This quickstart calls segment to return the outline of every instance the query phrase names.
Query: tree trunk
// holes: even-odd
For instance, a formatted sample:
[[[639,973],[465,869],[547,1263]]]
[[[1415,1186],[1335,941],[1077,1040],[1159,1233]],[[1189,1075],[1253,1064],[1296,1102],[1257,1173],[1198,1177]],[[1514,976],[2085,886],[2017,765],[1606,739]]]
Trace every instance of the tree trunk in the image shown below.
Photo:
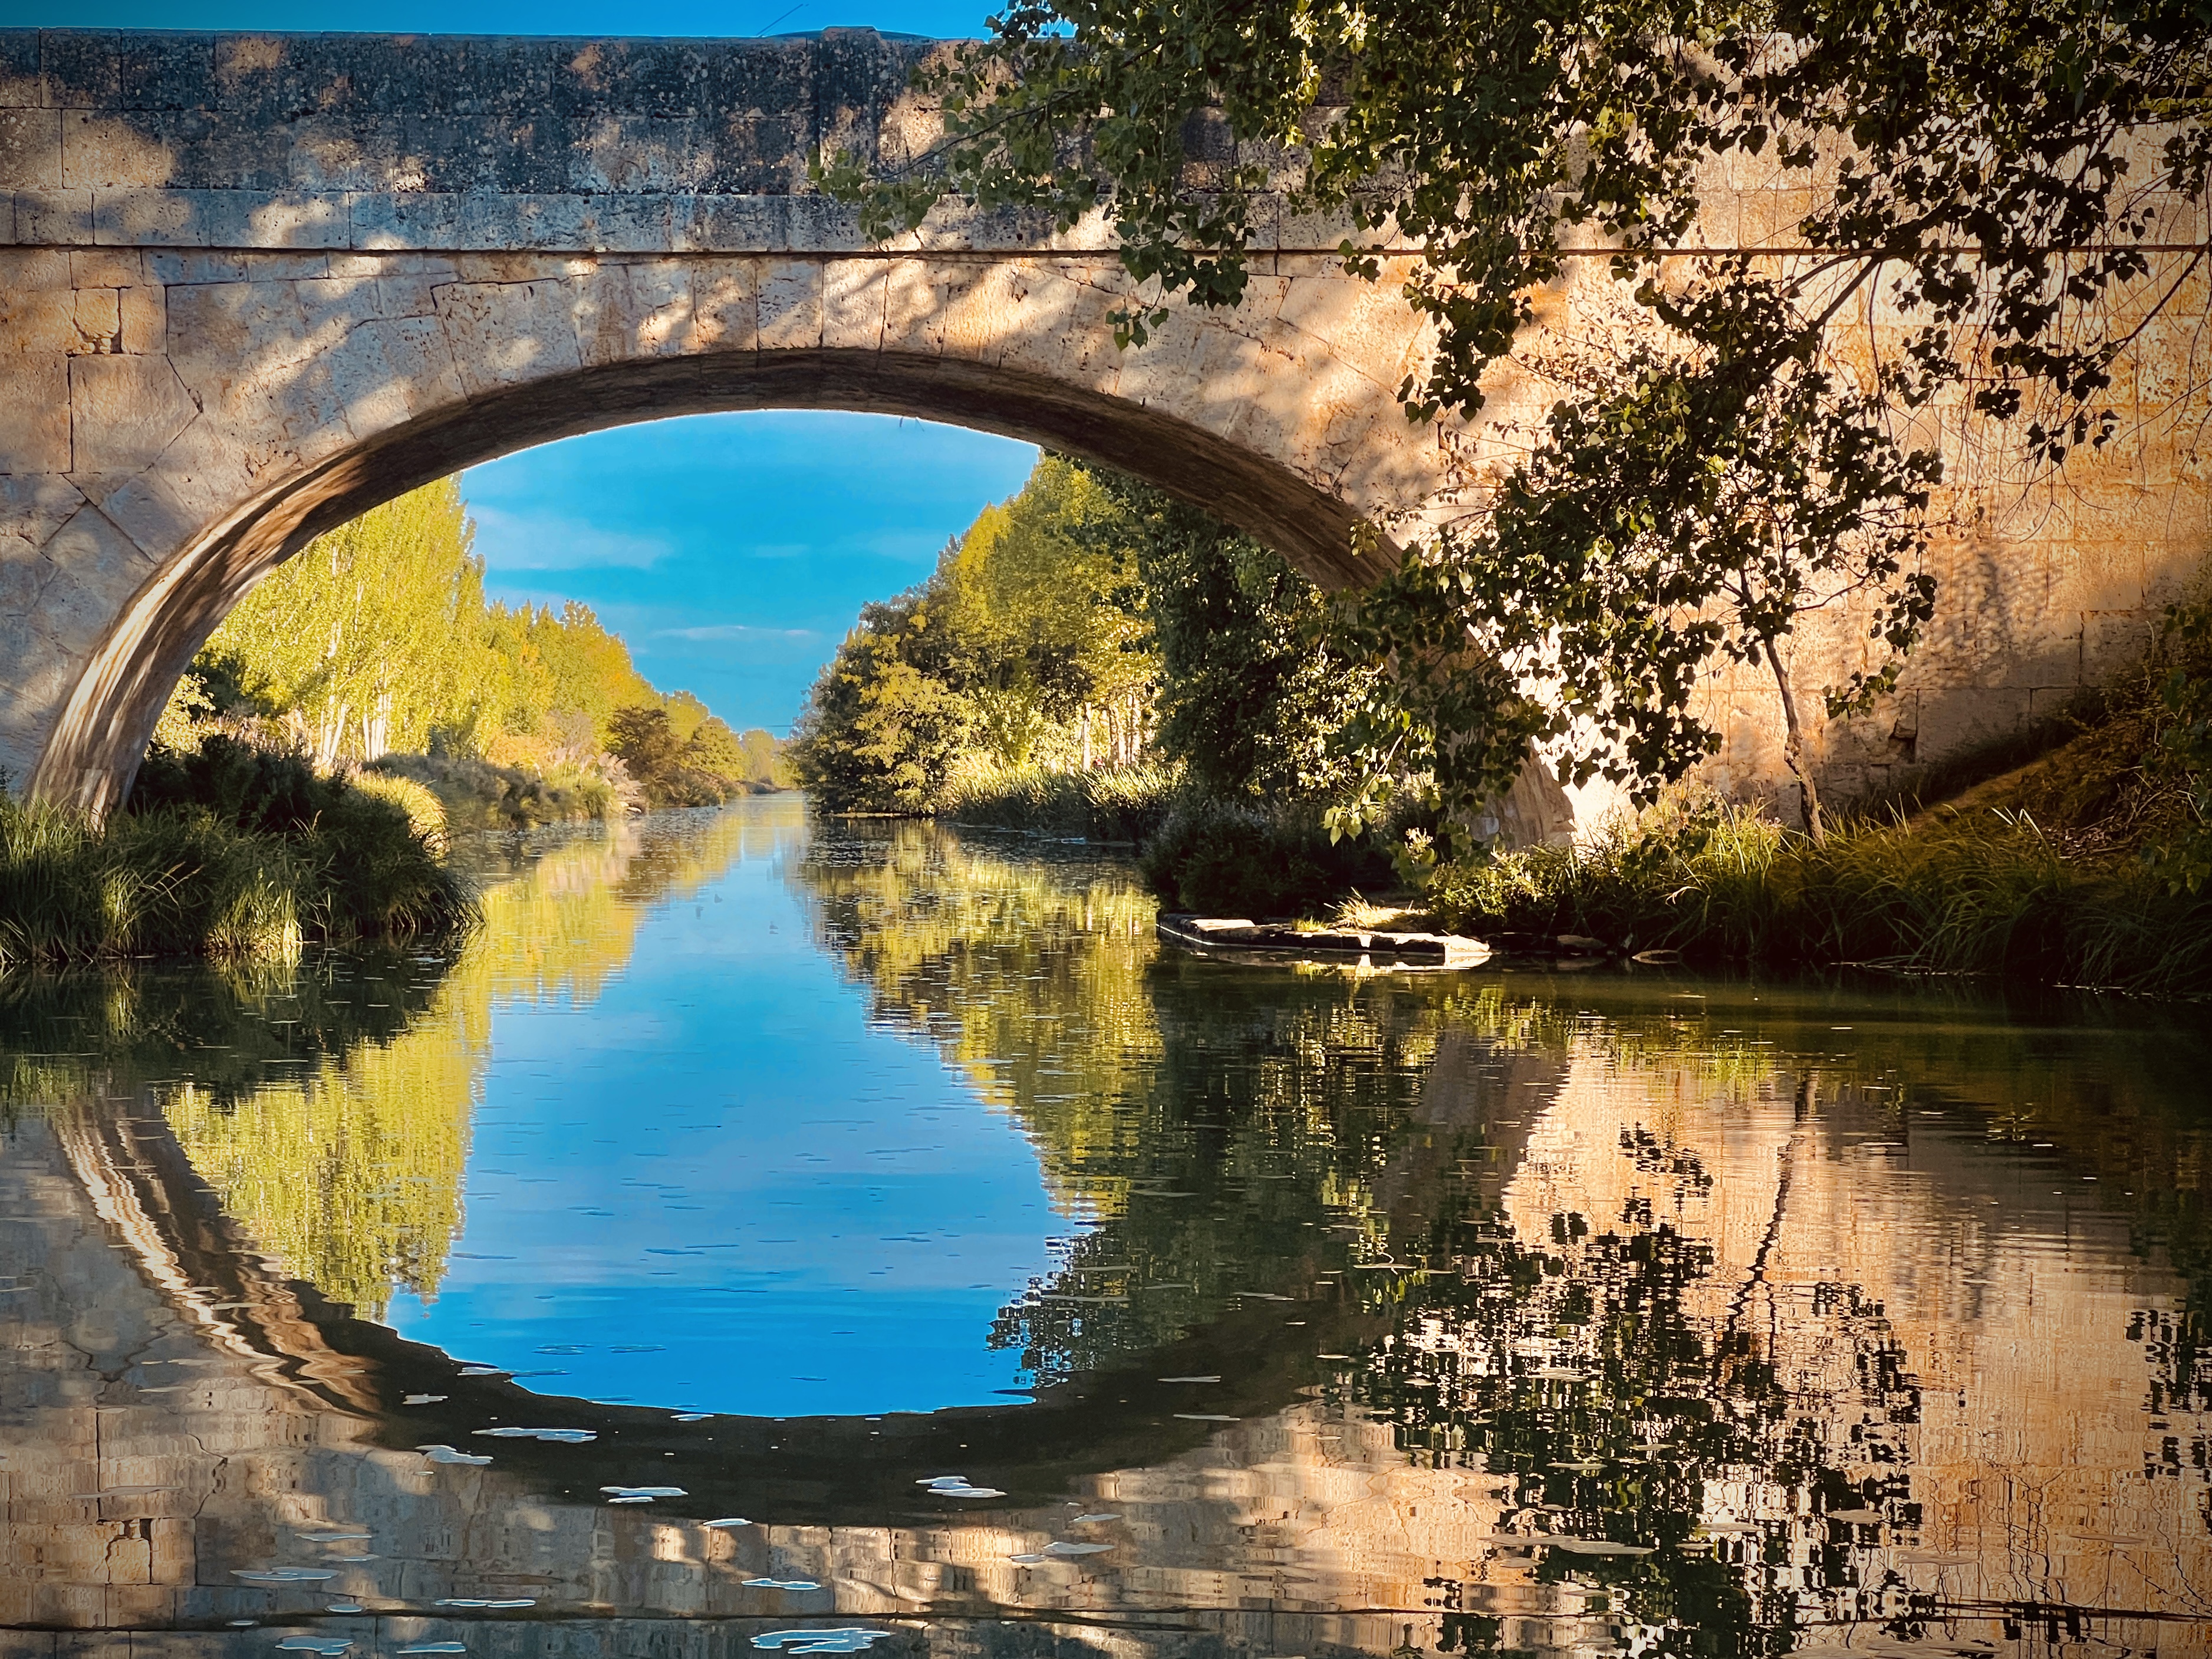
[[[1080,721],[1081,742],[1081,769],[1087,774],[1092,767],[1091,706],[1086,702],[1082,705]]]
[[[1790,680],[1771,640],[1765,641],[1765,649],[1778,689],[1786,722],[1785,761],[1802,787],[1807,830],[1815,845],[1825,845],[1826,834],[1818,790],[1805,750],[1803,732]]]

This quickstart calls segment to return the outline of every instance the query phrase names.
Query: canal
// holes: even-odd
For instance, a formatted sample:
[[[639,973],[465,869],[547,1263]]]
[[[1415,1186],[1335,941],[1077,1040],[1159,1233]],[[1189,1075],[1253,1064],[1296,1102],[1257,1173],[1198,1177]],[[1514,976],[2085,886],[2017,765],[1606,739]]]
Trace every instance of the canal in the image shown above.
[[[1158,944],[1152,902],[1126,856],[909,822],[818,823],[782,795],[618,826],[477,841],[486,924],[451,949],[322,952],[295,964],[0,976],[0,1655],[244,1659],[276,1653],[704,1659],[764,1651],[998,1656],[2212,1652],[2212,1036],[2202,1010],[1863,973],[1824,982],[1708,979],[1657,967],[1412,975],[1205,963]]]

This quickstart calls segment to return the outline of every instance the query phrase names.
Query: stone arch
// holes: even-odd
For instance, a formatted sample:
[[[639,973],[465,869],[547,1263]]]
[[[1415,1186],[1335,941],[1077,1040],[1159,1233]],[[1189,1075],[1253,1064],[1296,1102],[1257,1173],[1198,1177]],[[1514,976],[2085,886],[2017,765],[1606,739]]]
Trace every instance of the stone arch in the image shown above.
[[[1115,398],[1028,368],[918,353],[830,347],[671,358],[625,358],[530,379],[438,407],[300,469],[186,543],[130,599],[85,661],[29,780],[33,793],[100,813],[122,802],[169,690],[210,634],[257,580],[319,534],[422,483],[521,448],[617,425],[700,413],[776,409],[819,409],[890,414],[945,422],[1033,442],[1110,465],[1191,501],[1277,549],[1324,586],[1339,586],[1367,575],[1352,550],[1358,512],[1279,461],[1160,408]]]
[[[1525,448],[1549,398],[1540,374],[1508,366],[1476,421],[1411,426],[1395,393],[1427,360],[1428,335],[1396,292],[1397,260],[1373,284],[1346,274],[1335,252],[1347,226],[1304,220],[1287,198],[1255,198],[1249,286],[1233,311],[1171,310],[1141,351],[1117,350],[1115,317],[1130,296],[1104,228],[944,210],[914,235],[877,247],[808,185],[807,158],[823,146],[909,156],[939,129],[908,80],[933,44],[847,29],[778,40],[588,40],[0,30],[0,761],[9,786],[100,812],[119,799],[167,684],[242,586],[320,528],[453,465],[592,427],[698,410],[782,406],[880,409],[963,422],[1092,455],[1200,501],[1334,586],[1364,578],[1349,530],[1443,522],[1467,512]],[[2167,308],[2141,331],[2119,412],[2136,441],[2081,460],[2027,500],[1967,449],[1929,562],[1949,594],[1944,623],[1882,710],[1818,734],[1823,788],[1844,795],[2023,725],[2138,651],[2162,601],[2207,552],[2198,322],[2212,304],[2191,229],[2154,256]],[[1744,161],[1716,184],[1687,250],[1792,258],[1802,191]],[[1748,673],[1700,693],[1726,744],[1708,776],[1734,794],[1771,797],[1784,781],[1775,690]],[[1534,302],[1534,350],[1631,338],[1641,325],[1589,246]],[[1839,608],[1803,630],[1792,672],[1808,690],[1868,665],[1862,621]],[[1877,310],[1843,328],[1859,361],[1893,349],[1897,321]],[[1549,796],[1540,811],[1506,811],[1552,834],[1560,823]],[[2183,201],[2161,222],[2200,227],[2201,204]]]

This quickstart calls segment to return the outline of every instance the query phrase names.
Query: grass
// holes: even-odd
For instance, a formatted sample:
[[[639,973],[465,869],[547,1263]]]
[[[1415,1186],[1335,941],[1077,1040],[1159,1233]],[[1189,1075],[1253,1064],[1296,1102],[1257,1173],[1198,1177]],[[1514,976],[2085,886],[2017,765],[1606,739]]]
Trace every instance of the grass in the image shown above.
[[[1443,866],[1425,898],[1443,927],[1481,937],[1586,935],[1625,951],[1669,950],[1695,962],[1773,965],[1857,963],[1926,972],[1980,974],[2169,995],[2212,994],[2212,894],[2177,893],[2132,854],[2076,854],[2026,812],[1980,805],[1842,824],[1820,846],[1754,810],[1688,793],[1577,848],[1543,848]]]
[[[1054,839],[1135,844],[1149,841],[1166,818],[1177,784],[1174,769],[1154,763],[1075,772],[1048,771],[1038,767],[1012,768],[976,761],[957,770],[941,795],[937,815],[958,824],[1014,830]]]
[[[442,859],[442,819],[427,793],[393,787],[394,780],[363,787],[319,774],[299,757],[269,753],[229,738],[210,738],[198,753],[149,755],[130,810],[96,825],[76,813],[0,797],[0,967],[148,956],[291,957],[304,942],[359,937],[402,938],[453,931],[474,917],[471,888]]]

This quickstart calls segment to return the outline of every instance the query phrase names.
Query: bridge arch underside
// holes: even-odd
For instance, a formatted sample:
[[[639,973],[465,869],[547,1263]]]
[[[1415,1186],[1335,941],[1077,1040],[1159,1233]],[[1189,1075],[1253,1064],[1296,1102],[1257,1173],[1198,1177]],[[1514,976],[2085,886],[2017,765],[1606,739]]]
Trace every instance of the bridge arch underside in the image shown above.
[[[86,659],[28,776],[31,793],[102,814],[125,799],[163,704],[193,655],[252,583],[317,536],[404,492],[462,469],[531,446],[623,424],[702,413],[797,408],[879,413],[945,422],[1031,442],[1112,466],[1196,504],[1275,548],[1327,587],[1367,578],[1352,550],[1361,513],[1279,459],[1154,404],[1115,397],[1032,369],[933,353],[831,346],[631,358],[538,375],[454,399],[302,467],[194,537],[130,599]]]

